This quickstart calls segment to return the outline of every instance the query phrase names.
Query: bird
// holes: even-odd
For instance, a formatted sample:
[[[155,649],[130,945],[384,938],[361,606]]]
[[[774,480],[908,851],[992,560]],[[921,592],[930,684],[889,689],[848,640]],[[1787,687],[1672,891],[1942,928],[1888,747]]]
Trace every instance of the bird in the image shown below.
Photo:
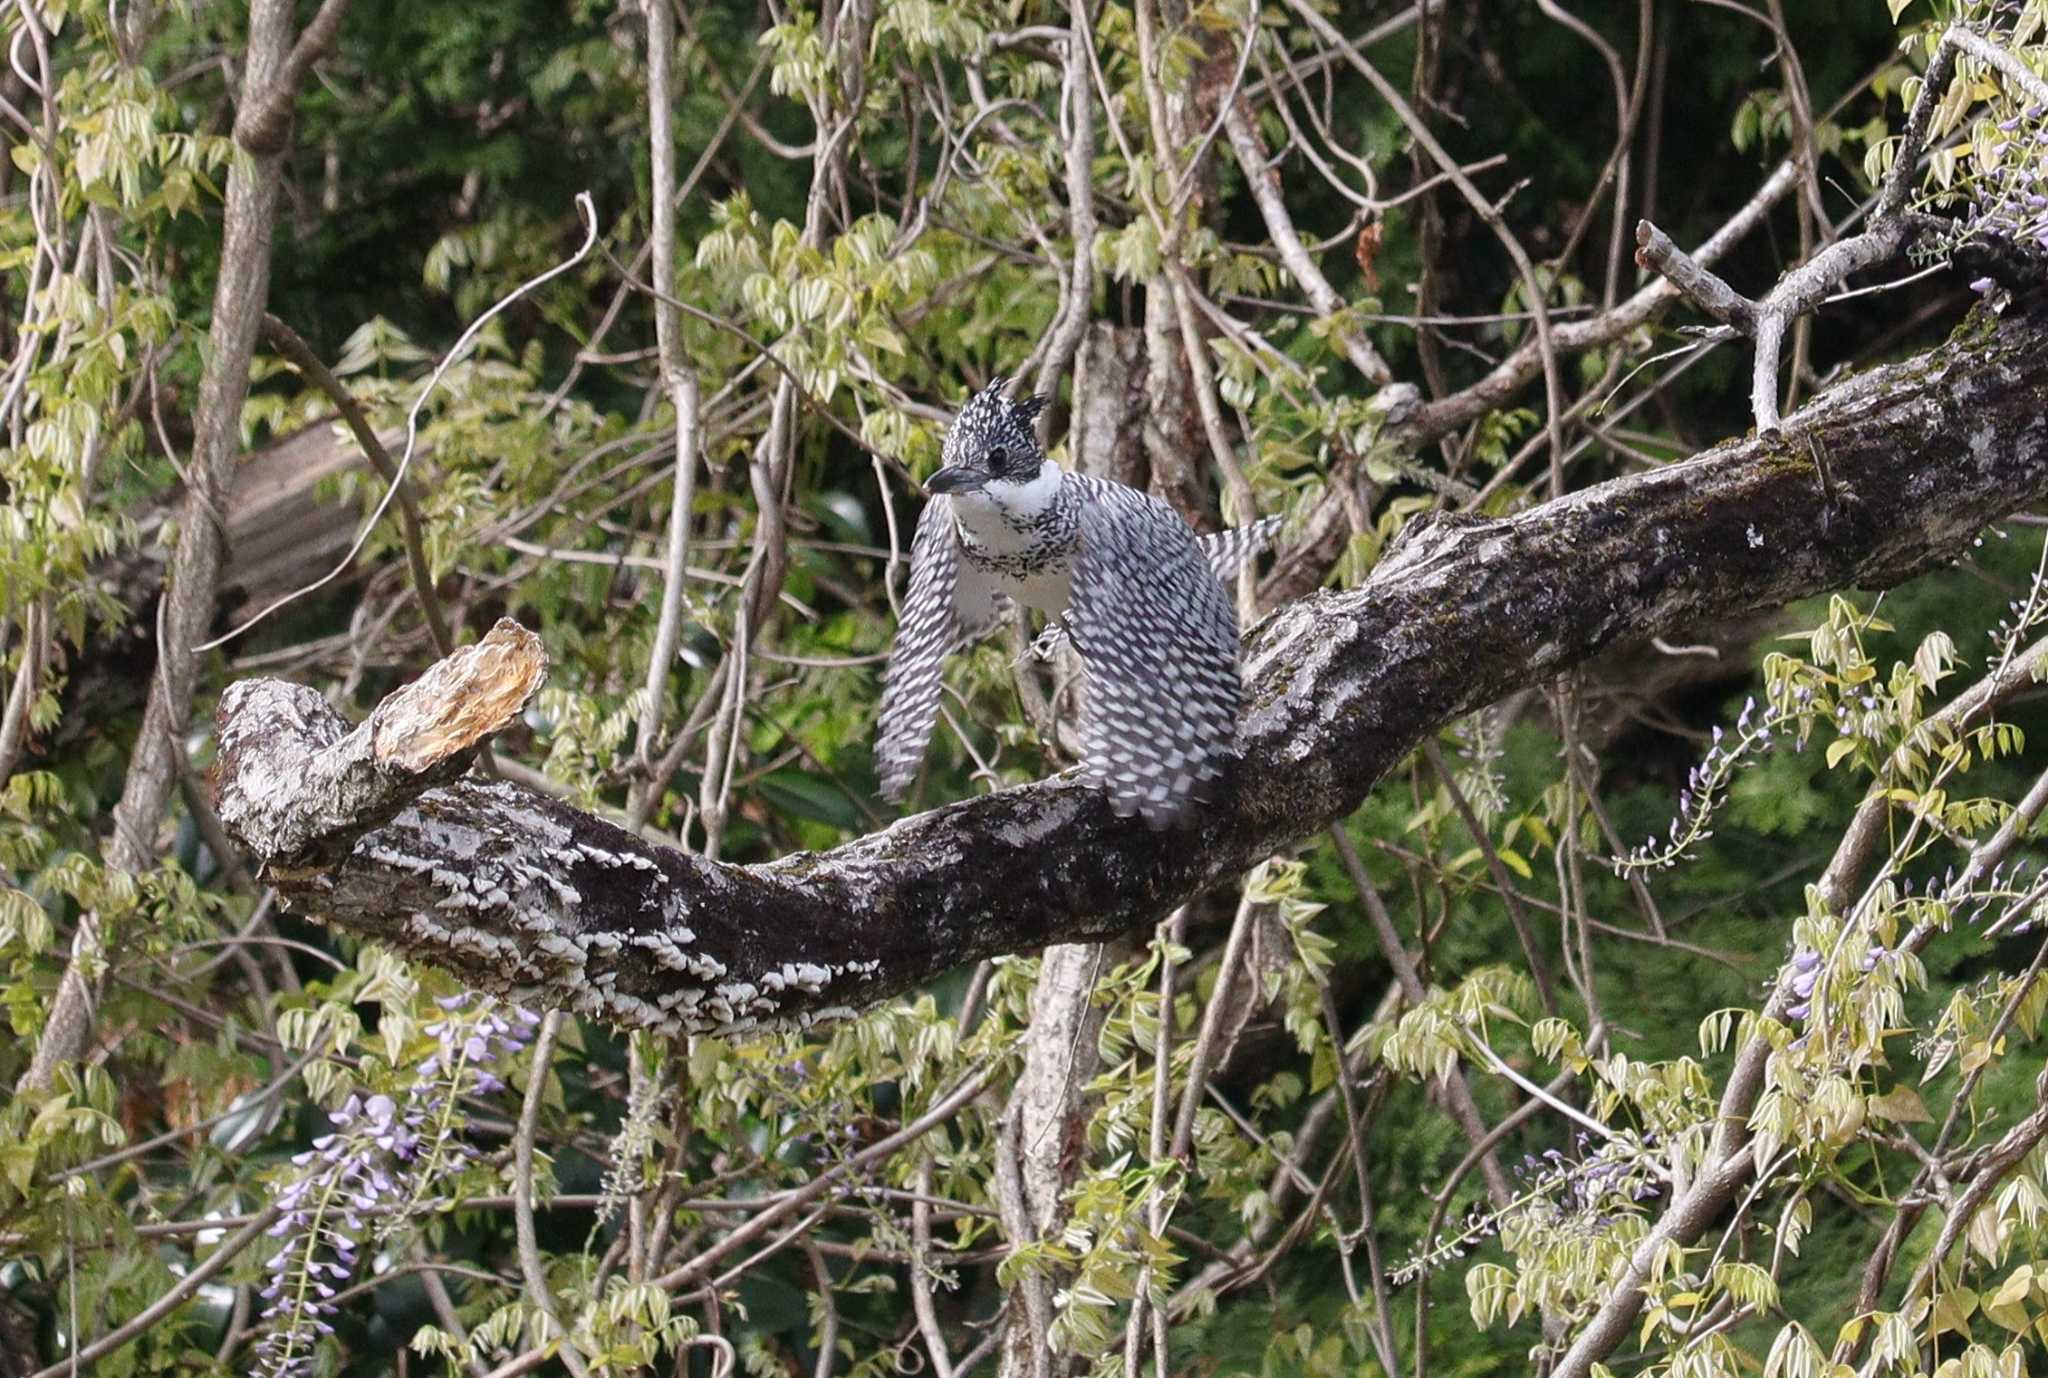
[[[877,742],[878,775],[884,796],[901,803],[916,778],[938,713],[943,662],[994,627],[1015,603],[1045,612],[1049,626],[1033,650],[1045,653],[1063,637],[1070,638],[1085,668],[1082,775],[1107,793],[1113,811],[1163,830],[1186,820],[1233,744],[1241,691],[1237,613],[1222,580],[1258,553],[1278,529],[1274,518],[1202,539],[1163,501],[1129,486],[1064,470],[1042,451],[1033,424],[1047,399],[1008,397],[1008,381],[999,375],[968,398],[944,438],[943,465],[923,485],[931,495],[913,535],[908,585],[886,671]]]

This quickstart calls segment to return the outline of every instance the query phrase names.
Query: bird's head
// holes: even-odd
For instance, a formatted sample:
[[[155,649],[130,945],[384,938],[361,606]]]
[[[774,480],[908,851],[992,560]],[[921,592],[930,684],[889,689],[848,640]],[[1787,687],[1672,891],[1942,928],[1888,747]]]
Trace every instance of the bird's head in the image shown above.
[[[949,430],[943,446],[944,467],[932,474],[925,484],[927,491],[936,494],[980,491],[993,482],[1025,484],[1038,477],[1045,458],[1032,424],[1048,399],[1034,395],[1015,401],[1004,395],[1008,380],[998,375],[967,401]]]

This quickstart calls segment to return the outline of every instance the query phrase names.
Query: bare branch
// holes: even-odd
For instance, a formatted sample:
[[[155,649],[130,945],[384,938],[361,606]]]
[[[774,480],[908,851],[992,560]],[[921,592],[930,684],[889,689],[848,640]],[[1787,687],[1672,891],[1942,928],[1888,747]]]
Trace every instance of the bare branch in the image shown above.
[[[1326,317],[1339,317],[1347,305],[1310,256],[1281,197],[1278,175],[1268,165],[1266,149],[1242,102],[1232,102],[1224,108],[1224,127],[1248,189],[1258,207],[1281,261],[1319,313]],[[1333,332],[1354,366],[1374,386],[1384,386],[1392,382],[1392,371],[1356,322],[1346,321]]]
[[[266,312],[262,319],[262,336],[335,405],[366,458],[387,483],[398,483],[399,471],[356,399],[297,332],[280,318]],[[402,484],[396,497],[408,568],[437,652],[446,657],[455,649],[446,615],[434,586],[424,547],[423,522],[411,484]]]
[[[1756,304],[1681,249],[1659,228],[1646,219],[1637,225],[1638,264],[1658,272],[1705,313],[1747,335],[1755,331]]]
[[[1957,53],[1963,50],[1995,67],[2032,95],[2048,92],[2048,87],[2009,53],[1959,25],[1945,31],[1934,52],[1865,231],[1832,244],[1805,263],[1785,273],[1762,299],[1751,303],[1680,251],[1646,221],[1638,227],[1639,261],[1660,271],[1706,312],[1755,337],[1751,405],[1758,431],[1768,431],[1779,425],[1779,377],[1783,335],[1791,323],[1818,307],[1843,280],[1855,273],[1890,261],[1906,251],[1928,222],[1907,208],[1931,120],[1955,74]]]
[[[561,1020],[560,1011],[553,1011],[543,1020],[535,1042],[521,1112],[514,1138],[514,1204],[517,1252],[526,1297],[544,1319],[548,1328],[561,1338],[556,1355],[575,1378],[589,1378],[589,1371],[577,1346],[565,1332],[539,1254],[534,1219],[534,1143],[539,1114]],[[553,1335],[537,1333],[535,1338],[544,1342]]]
[[[1451,395],[1425,405],[1403,434],[1406,444],[1418,449],[1468,424],[1505,403],[1542,371],[1542,352],[1534,339],[1524,344],[1477,382]],[[1680,295],[1676,285],[1661,279],[1648,283],[1614,309],[1587,320],[1556,324],[1552,333],[1556,350],[1569,353],[1601,347],[1621,338],[1655,316]],[[1798,182],[1796,165],[1789,160],[1778,165],[1750,198],[1717,231],[1692,252],[1692,259],[1705,266],[1717,261],[1754,228]]]
[[[639,765],[648,767],[660,725],[668,678],[679,638],[698,462],[698,377],[685,358],[680,311],[671,299],[657,296],[654,309],[663,387],[673,408],[676,458],[662,596],[655,639],[651,650],[635,752]],[[676,26],[670,0],[646,0],[649,59],[650,176],[653,205],[652,263],[654,280],[665,286],[675,282],[677,241],[672,69]],[[653,805],[651,788],[642,791],[634,806],[635,823],[644,822]]]

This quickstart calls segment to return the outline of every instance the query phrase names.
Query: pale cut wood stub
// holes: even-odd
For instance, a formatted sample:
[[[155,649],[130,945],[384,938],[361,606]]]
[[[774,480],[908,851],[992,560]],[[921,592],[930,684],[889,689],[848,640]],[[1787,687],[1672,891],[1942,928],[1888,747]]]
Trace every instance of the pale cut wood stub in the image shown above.
[[[459,650],[383,702],[373,717],[373,755],[380,764],[419,774],[472,749],[513,721],[542,685],[547,667],[547,655],[538,637],[510,619],[501,619],[479,643]]]
[[[517,717],[544,681],[548,659],[539,638],[511,620],[501,620],[480,642],[460,649],[384,700],[365,722],[350,733],[316,690],[275,681],[244,681],[226,690],[217,713],[220,752],[215,797],[223,822],[268,868],[301,866],[341,855],[355,838],[387,821],[393,813],[430,787],[460,777],[481,744]]]
[[[508,783],[446,779],[492,721],[510,721],[518,693],[452,727],[445,704],[418,715],[421,733],[455,752],[418,771],[397,765],[412,743],[384,705],[354,734],[314,691],[260,680],[235,685],[221,701],[222,819],[295,909],[448,968],[468,983],[628,1025],[708,1032],[849,1012],[977,958],[1142,931],[1176,904],[1351,812],[1375,781],[1439,726],[1625,641],[1686,635],[1701,623],[1836,588],[1888,586],[1964,555],[1985,525],[2048,495],[2048,302],[2019,299],[2001,320],[1980,311],[1935,351],[1853,377],[1788,419],[1785,429],[1565,496],[1504,520],[1456,519],[1417,524],[1356,590],[1318,593],[1282,608],[1246,636],[1244,705],[1233,759],[1187,830],[1164,836],[1112,813],[1104,796],[1069,774],[936,809],[830,851],[750,866],[714,863],[648,842],[555,799]],[[1838,501],[1826,505],[1813,456],[1825,455]]]

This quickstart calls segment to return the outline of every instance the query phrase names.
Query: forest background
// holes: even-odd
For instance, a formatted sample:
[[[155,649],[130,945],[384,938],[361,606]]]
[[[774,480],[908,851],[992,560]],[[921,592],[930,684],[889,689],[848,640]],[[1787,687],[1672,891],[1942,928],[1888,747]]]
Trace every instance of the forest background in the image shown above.
[[[2048,11],[2019,3],[1322,4],[1315,0],[710,3],[7,3],[0,24],[0,955],[0,1373],[799,1373],[2012,1374],[2048,1363],[2048,1086],[2040,1076],[2042,661]],[[635,1032],[583,959],[535,978],[410,916],[408,892],[322,909],[344,855],[267,850],[214,721],[226,687],[284,678],[352,721],[505,619],[492,651],[535,678],[441,762],[620,839],[688,848],[694,875],[837,884],[862,860],[916,875],[1062,876],[1087,851],[1144,863],[976,927],[940,887],[833,927],[763,917],[748,940],[795,963],[897,924],[856,1012],[800,1028],[744,1028],[745,1009]],[[1025,626],[958,660],[920,806],[990,795],[849,851],[893,821],[874,791],[872,728],[909,533],[951,409],[996,373],[1053,396],[1046,434],[1066,462],[1151,489],[1203,529],[1283,514],[1279,552],[1241,582],[1257,710],[1329,687],[1327,720],[1250,742],[1242,787],[1197,835],[1156,837],[1037,781],[1073,759],[1074,665],[1023,660]],[[1385,644],[1331,631],[1369,608],[1455,652],[1340,699]],[[1415,594],[1478,559],[1462,532],[1502,541],[1457,597]],[[371,847],[411,794],[329,833]],[[1578,546],[1537,541],[1576,512],[1613,519]],[[1289,637],[1323,640],[1336,671],[1289,661]],[[550,922],[596,924],[564,882]],[[427,795],[464,827],[482,793]]]

